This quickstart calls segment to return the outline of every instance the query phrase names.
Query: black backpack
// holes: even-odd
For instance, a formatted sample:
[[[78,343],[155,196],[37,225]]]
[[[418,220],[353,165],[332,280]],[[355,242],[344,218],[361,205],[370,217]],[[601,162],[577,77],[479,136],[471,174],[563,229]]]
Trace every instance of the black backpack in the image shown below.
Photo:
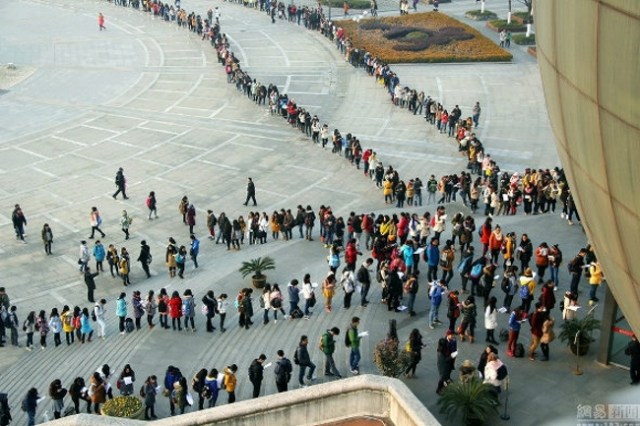
[[[508,373],[506,366],[506,365],[503,364],[498,368],[497,373],[497,379],[499,380],[503,380],[507,377]]]
[[[295,365],[299,365],[300,363],[299,357],[298,354],[299,348],[294,351],[293,360]]]
[[[515,352],[514,355],[517,358],[523,358],[525,353],[525,351],[524,347],[522,343],[518,343],[516,346]]]
[[[345,336],[344,341],[346,347],[351,347],[351,344],[349,336],[350,329],[349,329],[345,332]]]

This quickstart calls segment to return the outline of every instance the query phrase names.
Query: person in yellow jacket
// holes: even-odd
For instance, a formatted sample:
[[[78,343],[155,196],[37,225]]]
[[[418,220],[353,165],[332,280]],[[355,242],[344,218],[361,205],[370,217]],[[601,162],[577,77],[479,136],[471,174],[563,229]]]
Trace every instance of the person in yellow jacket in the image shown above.
[[[223,381],[223,385],[228,394],[228,404],[234,403],[236,399],[235,392],[237,381],[235,374],[237,371],[237,364],[233,364],[225,368],[224,373],[225,373]]]
[[[385,201],[385,204],[389,204],[393,202],[393,185],[391,181],[386,179],[383,183],[383,193]]]
[[[504,261],[503,269],[505,269],[513,264],[514,257],[515,243],[515,233],[507,233],[502,250]]]
[[[597,261],[595,261],[590,264],[589,269],[590,275],[589,279],[590,289],[590,295],[589,304],[592,305],[600,300],[596,296],[596,292],[598,288],[604,279],[604,275],[600,263]]]
[[[534,299],[534,292],[536,287],[535,276],[536,274],[532,272],[531,268],[527,267],[525,270],[523,275],[519,277],[519,286],[518,293],[522,300],[521,310],[525,316],[528,316],[529,308],[530,310],[531,303]]]
[[[74,343],[74,332],[75,330],[73,324],[73,312],[68,305],[64,305],[63,309],[60,315],[61,320],[62,324],[62,328],[65,333],[66,341],[67,345]]]
[[[121,250],[121,254],[119,262],[119,269],[120,275],[123,281],[123,286],[128,286],[129,283],[130,285],[129,274],[130,269],[129,264],[129,256],[127,250],[123,247]]]

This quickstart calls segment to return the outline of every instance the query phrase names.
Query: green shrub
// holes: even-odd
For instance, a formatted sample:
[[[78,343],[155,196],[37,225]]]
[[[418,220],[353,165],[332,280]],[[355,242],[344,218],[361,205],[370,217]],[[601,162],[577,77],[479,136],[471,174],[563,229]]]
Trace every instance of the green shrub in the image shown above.
[[[487,23],[488,27],[497,31],[507,30],[513,32],[526,32],[526,25],[516,23],[512,21],[512,24],[507,24],[507,21],[502,19],[495,19],[497,20],[492,20]]]
[[[512,40],[515,44],[522,45],[535,45],[536,41],[535,40],[535,34],[533,33],[528,37],[526,37],[526,34],[516,34],[512,36]]]
[[[494,20],[498,18],[497,14],[491,11],[485,10],[486,11],[482,12],[479,10],[470,10],[472,11],[467,11],[465,15],[469,18],[475,20],[481,21],[490,20]]]

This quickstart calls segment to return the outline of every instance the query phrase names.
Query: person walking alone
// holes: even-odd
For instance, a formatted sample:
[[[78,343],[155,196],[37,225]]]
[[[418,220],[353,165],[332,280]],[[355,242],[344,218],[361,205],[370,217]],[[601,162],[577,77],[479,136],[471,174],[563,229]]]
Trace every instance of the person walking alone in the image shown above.
[[[115,184],[117,188],[117,191],[111,196],[115,199],[116,199],[118,194],[122,192],[122,195],[125,200],[129,198],[126,195],[126,179],[123,173],[123,169],[121,166],[116,174],[115,180]]]
[[[251,177],[248,177],[248,180],[246,190],[247,193],[246,198],[244,205],[247,206],[249,201],[251,200],[253,201],[253,205],[256,206],[257,204],[255,196],[255,186],[253,182]]]
[[[90,216],[91,232],[89,239],[93,239],[96,231],[98,231],[101,235],[103,239],[107,235],[99,228],[102,223],[102,219],[97,207],[93,206],[91,210]]]
[[[53,241],[53,233],[48,223],[45,223],[41,232],[41,236],[44,246],[45,253],[48,255],[52,254],[51,250]]]
[[[106,30],[105,22],[105,18],[103,14],[103,13],[100,12],[98,15],[98,19],[99,31]]]
[[[300,367],[299,372],[298,379],[300,387],[307,387],[304,381],[305,373],[308,372],[306,376],[307,382],[311,382],[315,380],[314,375],[316,365],[311,361],[307,347],[308,345],[308,338],[306,335],[302,335],[297,349],[294,356],[294,362]],[[309,369],[307,372],[307,368]]]

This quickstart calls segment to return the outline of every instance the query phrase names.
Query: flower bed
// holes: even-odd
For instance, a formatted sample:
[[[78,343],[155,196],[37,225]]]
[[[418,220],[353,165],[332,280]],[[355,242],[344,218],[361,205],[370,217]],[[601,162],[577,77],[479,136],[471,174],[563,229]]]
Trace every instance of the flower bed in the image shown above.
[[[105,402],[101,408],[101,413],[105,416],[140,419],[144,412],[143,405],[140,399],[133,396],[118,396]]]
[[[513,32],[526,32],[526,25],[520,24],[514,21],[513,21],[509,25],[506,20],[500,19],[495,19],[497,20],[492,20],[487,23],[487,27],[497,32],[504,30],[507,30]]]
[[[498,18],[497,14],[491,11],[486,10],[482,13],[481,10],[472,10],[466,12],[465,15],[467,18],[478,21],[494,20]]]
[[[353,42],[354,46],[366,51],[388,63],[421,63],[444,62],[492,62],[511,61],[512,55],[469,26],[438,12],[430,12],[375,19],[365,19],[359,23],[347,20],[339,22],[347,35]]]

